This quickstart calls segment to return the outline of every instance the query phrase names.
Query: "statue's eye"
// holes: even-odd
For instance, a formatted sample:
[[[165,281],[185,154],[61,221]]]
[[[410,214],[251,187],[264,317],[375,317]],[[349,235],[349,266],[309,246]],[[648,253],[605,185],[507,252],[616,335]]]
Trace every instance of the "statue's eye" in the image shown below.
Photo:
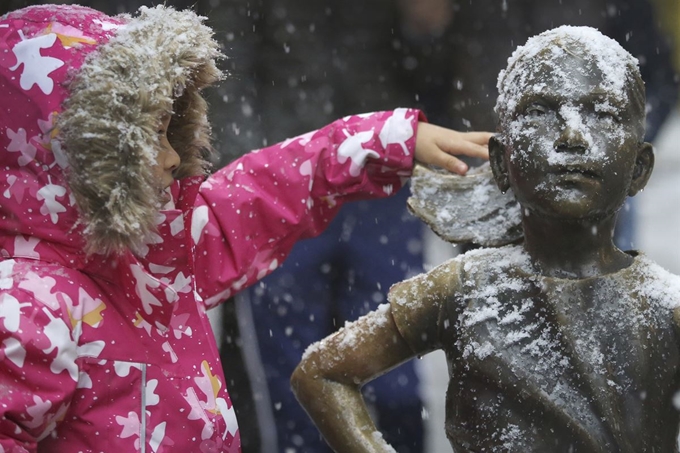
[[[544,105],[536,103],[531,103],[525,110],[525,115],[529,117],[539,117],[545,115],[548,111],[547,107]]]
[[[595,112],[597,113],[596,114],[599,119],[607,120],[608,119],[612,120],[617,123],[620,122],[621,118],[616,111],[610,110],[599,110]]]

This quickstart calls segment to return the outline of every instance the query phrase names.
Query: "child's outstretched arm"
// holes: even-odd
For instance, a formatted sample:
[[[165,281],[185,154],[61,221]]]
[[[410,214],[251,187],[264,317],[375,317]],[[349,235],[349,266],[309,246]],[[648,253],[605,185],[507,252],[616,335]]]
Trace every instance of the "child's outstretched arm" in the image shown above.
[[[344,203],[364,199],[384,197],[397,192],[412,173],[415,159],[427,164],[441,165],[461,173],[466,172],[452,155],[459,154],[485,158],[489,133],[461,133],[427,124],[419,110],[398,109],[394,111],[347,116],[320,129],[245,155],[214,174],[201,185],[193,207],[190,228],[195,260],[197,291],[209,308],[262,278],[280,265],[298,240],[318,235],[325,229]]]
[[[467,172],[468,166],[455,156],[465,156],[485,159],[489,159],[487,143],[493,134],[489,132],[460,132],[427,123],[420,122],[417,129],[415,159],[420,163],[432,165],[463,175]]]
[[[382,305],[378,309],[309,348],[290,379],[294,393],[333,450],[337,452],[365,453],[372,452],[395,452],[384,439],[371,419],[363,400],[360,390],[362,384],[386,372],[415,355],[399,332],[391,313],[390,305]]]

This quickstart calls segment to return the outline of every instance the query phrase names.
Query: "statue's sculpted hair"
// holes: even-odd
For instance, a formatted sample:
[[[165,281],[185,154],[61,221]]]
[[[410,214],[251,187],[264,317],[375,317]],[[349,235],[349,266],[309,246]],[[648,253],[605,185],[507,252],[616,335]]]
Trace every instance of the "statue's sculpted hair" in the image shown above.
[[[518,47],[508,60],[507,68],[499,73],[497,85],[499,94],[496,105],[496,110],[502,127],[504,123],[513,113],[521,96],[530,80],[536,80],[536,72],[550,72],[552,77],[561,78],[559,60],[568,55],[587,60],[591,65],[599,69],[603,78],[602,86],[623,103],[631,105],[633,113],[640,117],[640,134],[644,135],[645,101],[645,88],[639,69],[637,60],[617,42],[591,27],[562,26],[544,32],[528,39],[525,45]],[[567,89],[572,82],[565,73],[563,83]]]

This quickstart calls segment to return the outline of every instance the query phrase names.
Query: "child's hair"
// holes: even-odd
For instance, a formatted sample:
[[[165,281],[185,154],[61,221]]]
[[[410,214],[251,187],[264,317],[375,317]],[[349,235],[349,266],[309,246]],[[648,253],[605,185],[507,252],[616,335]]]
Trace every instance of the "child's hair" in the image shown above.
[[[159,119],[167,112],[174,112],[168,131],[168,139],[182,160],[175,174],[176,179],[207,174],[209,167],[209,155],[212,151],[206,102],[201,95],[201,90],[219,80],[222,76],[214,61],[222,56],[211,29],[203,24],[203,18],[190,11],[177,11],[169,7],[159,6],[154,8],[141,7],[136,18],[125,15],[110,19],[122,22],[116,35],[89,54],[68,85],[70,93],[64,104],[65,109],[57,118],[57,129],[70,165],[68,181],[86,226],[87,252],[119,253],[129,249],[137,251],[155,229],[158,199],[152,170],[158,146],[157,128]]]
[[[644,135],[645,97],[645,89],[638,65],[638,61],[616,41],[604,35],[594,28],[588,27],[561,26],[544,32],[528,39],[525,45],[519,46],[508,60],[507,68],[499,73],[497,86],[499,94],[495,109],[499,119],[499,127],[503,128],[505,121],[509,120],[526,85],[528,79],[535,79],[535,73],[548,72],[560,77],[558,60],[566,54],[587,61],[601,72],[603,79],[603,85],[611,95],[621,100],[623,104],[631,105],[635,114],[640,116],[639,134]],[[565,77],[564,81],[567,87],[569,80]]]

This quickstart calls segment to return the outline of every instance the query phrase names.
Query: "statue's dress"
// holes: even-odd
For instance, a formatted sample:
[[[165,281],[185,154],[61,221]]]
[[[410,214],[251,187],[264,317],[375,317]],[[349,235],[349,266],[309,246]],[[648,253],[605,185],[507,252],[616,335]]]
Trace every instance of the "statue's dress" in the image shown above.
[[[450,375],[446,404],[446,432],[455,452],[676,452],[680,415],[680,363],[680,334],[673,314],[680,301],[680,280],[635,251],[633,264],[619,272],[586,279],[558,279],[538,275],[520,246],[477,250],[450,261],[427,273],[394,286],[390,293],[391,308],[400,331],[416,354],[440,348],[446,352]]]

